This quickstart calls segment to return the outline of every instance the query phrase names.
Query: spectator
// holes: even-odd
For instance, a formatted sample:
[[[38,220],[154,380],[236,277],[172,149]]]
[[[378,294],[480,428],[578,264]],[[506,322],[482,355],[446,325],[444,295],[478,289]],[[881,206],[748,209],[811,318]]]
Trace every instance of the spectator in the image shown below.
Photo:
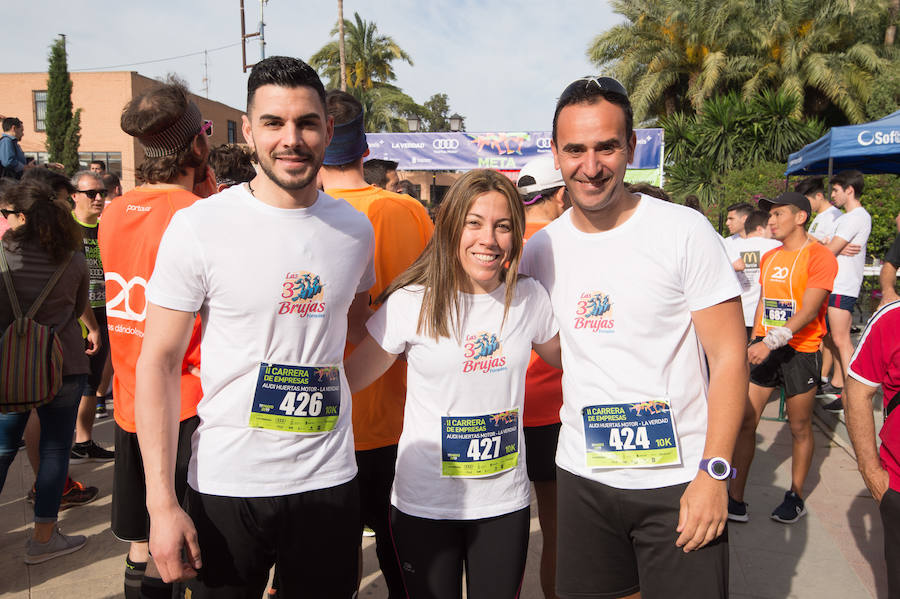
[[[8,177],[21,180],[26,164],[26,158],[19,144],[24,134],[24,127],[20,119],[13,117],[3,118],[2,125],[3,133],[0,139],[0,177]]]

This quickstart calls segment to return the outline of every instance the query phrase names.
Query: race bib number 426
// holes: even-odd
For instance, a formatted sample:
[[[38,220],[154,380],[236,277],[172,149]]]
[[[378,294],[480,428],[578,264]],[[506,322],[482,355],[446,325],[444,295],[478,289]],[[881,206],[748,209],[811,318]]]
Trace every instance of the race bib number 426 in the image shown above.
[[[649,400],[642,402],[587,406],[582,411],[586,448],[586,466],[593,468],[624,468],[649,467],[680,463],[679,451],[672,412],[669,402],[665,400]]]
[[[504,412],[477,416],[453,417],[441,417],[441,438],[441,475],[452,477],[476,477],[487,476],[515,468],[518,463],[518,435],[519,417],[517,408]]]
[[[308,366],[262,363],[260,367],[249,420],[249,427],[296,433],[321,433],[333,430],[338,420],[340,408],[340,372],[338,366],[314,367]]]

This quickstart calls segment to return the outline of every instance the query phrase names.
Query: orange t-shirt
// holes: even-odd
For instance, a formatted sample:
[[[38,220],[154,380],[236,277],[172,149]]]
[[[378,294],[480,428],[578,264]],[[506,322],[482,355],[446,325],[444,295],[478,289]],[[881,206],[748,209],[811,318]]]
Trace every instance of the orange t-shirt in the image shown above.
[[[374,259],[376,282],[369,292],[372,301],[400,274],[416,260],[432,236],[433,225],[423,205],[409,196],[393,193],[370,185],[360,189],[325,189],[325,193],[335,198],[342,198],[368,217],[373,227],[375,240]],[[354,394],[352,418],[356,451],[365,451],[397,444],[402,430],[406,390],[406,362],[398,359],[393,366],[370,386]],[[353,348],[348,344],[346,354]]]
[[[831,291],[838,268],[837,261],[832,252],[816,241],[811,241],[798,250],[788,251],[782,247],[776,248],[764,254],[760,262],[761,301],[763,305],[763,312],[757,316],[754,331],[755,336],[765,336],[769,327],[782,326],[792,316],[803,308],[803,293],[809,288],[817,288]],[[798,352],[810,353],[818,351],[822,339],[827,332],[826,323],[827,302],[823,301],[815,318],[794,335],[788,344]]]
[[[161,237],[175,212],[194,203],[199,197],[183,189],[156,189],[140,187],[116,198],[105,208],[98,235],[101,255],[106,279],[107,316],[112,364],[114,368],[113,388],[115,420],[120,427],[129,432],[136,432],[134,414],[135,376],[136,363],[141,350],[146,314],[145,287],[152,274]],[[199,366],[200,321],[196,319],[182,368],[180,421],[193,416],[202,394],[199,377],[190,374],[191,366]]]
[[[528,427],[544,426],[560,422],[559,412],[563,401],[561,384],[562,370],[555,368],[544,361],[533,351],[526,375],[523,426]],[[550,222],[526,222],[525,226],[524,239],[528,239],[536,232],[546,226]]]

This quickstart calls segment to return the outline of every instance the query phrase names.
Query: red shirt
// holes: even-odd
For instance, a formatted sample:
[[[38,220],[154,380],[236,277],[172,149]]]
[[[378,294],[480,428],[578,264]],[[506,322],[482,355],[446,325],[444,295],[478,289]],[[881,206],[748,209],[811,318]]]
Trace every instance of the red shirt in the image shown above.
[[[900,300],[887,305],[875,313],[869,322],[851,359],[849,371],[850,376],[869,386],[876,387],[880,385],[883,392],[885,409],[900,390]],[[881,430],[880,435],[882,442],[880,453],[882,466],[890,473],[890,488],[900,491],[900,409],[895,409],[890,413]]]

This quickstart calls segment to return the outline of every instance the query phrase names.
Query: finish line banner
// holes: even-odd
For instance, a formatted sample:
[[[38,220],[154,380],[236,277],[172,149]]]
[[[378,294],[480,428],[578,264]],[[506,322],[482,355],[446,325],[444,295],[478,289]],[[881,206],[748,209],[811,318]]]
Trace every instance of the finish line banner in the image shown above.
[[[460,132],[424,133],[370,133],[366,135],[370,151],[368,159],[392,160],[398,163],[398,170],[470,170],[480,168],[499,170],[519,170],[534,157],[550,152],[551,132],[545,131],[523,132],[492,132],[482,133]],[[635,129],[637,143],[633,162],[628,165],[628,169],[662,169],[663,143],[663,128]]]

